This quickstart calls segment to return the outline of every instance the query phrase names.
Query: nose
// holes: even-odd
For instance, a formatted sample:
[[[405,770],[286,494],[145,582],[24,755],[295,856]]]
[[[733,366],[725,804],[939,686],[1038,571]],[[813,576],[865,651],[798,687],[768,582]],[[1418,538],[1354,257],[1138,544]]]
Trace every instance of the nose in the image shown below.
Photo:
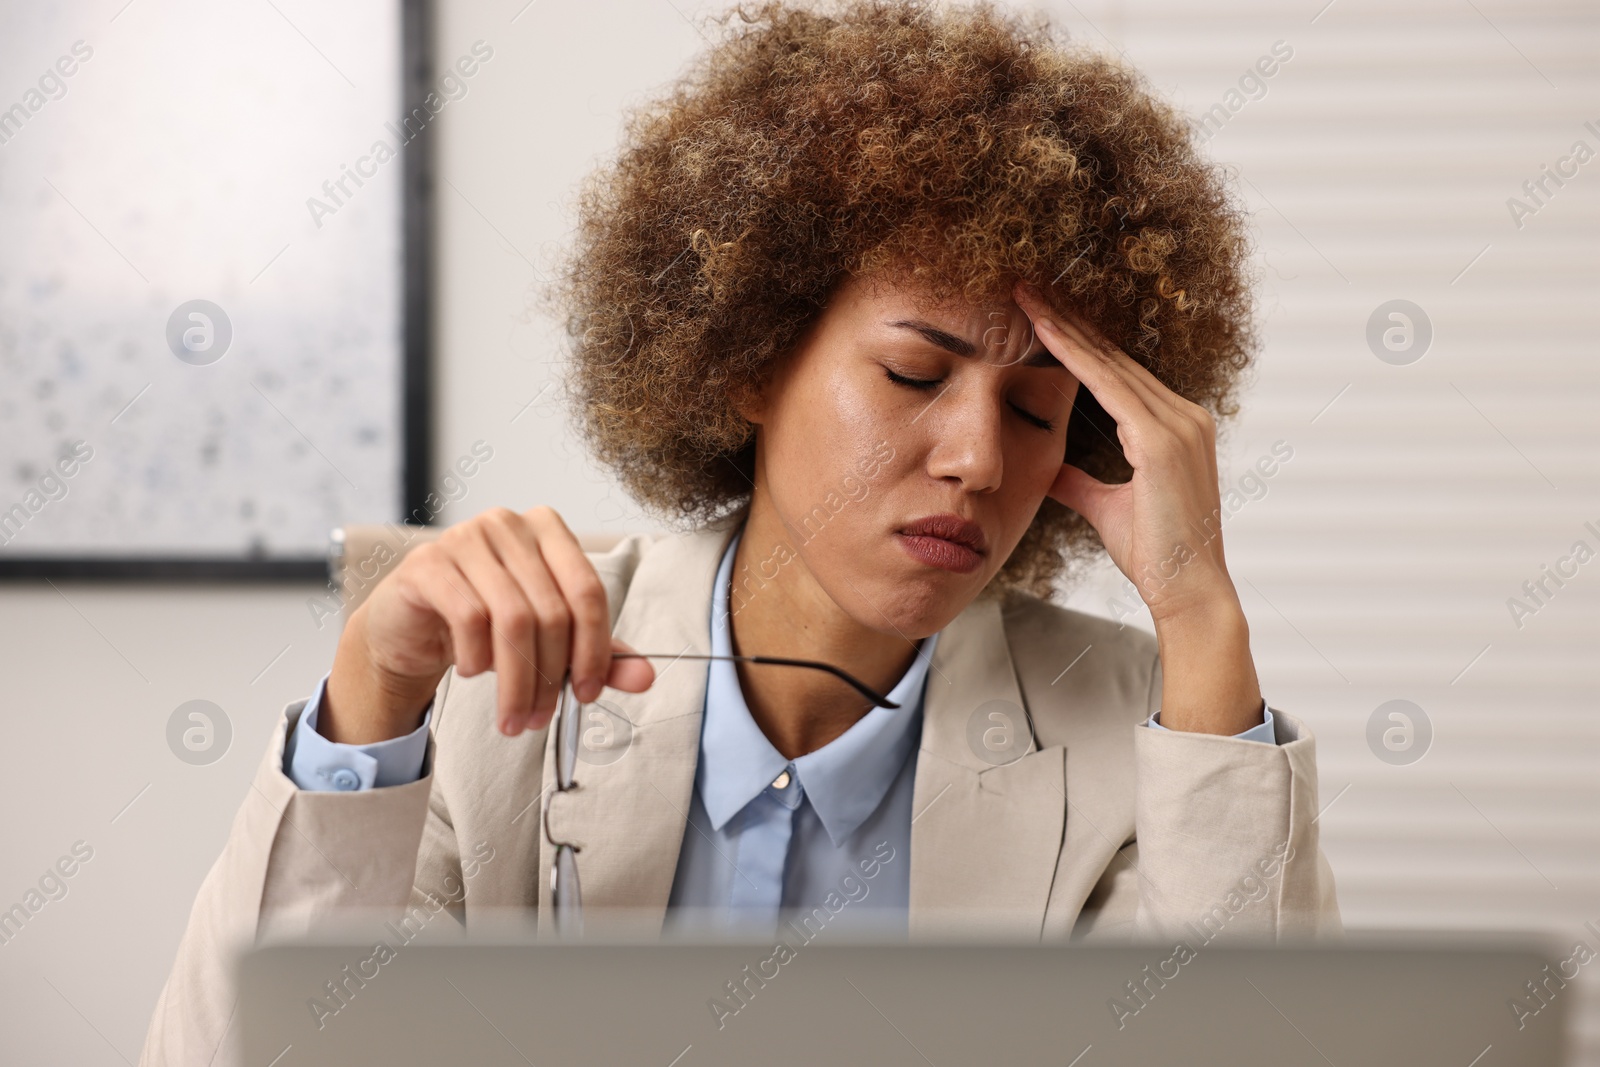
[[[931,477],[957,482],[963,490],[974,493],[991,492],[1000,486],[1004,468],[1001,430],[1002,402],[969,379],[959,384],[951,384],[927,410],[923,418],[934,441],[928,453],[927,471]]]

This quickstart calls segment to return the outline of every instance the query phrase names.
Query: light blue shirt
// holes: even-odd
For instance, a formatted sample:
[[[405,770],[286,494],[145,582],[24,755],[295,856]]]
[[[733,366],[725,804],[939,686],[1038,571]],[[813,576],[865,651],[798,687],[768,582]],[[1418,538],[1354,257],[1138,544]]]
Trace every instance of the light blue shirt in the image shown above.
[[[744,700],[734,663],[710,660],[694,791],[670,899],[669,924],[685,930],[706,923],[767,934],[786,922],[807,942],[824,926],[846,926],[891,935],[907,931],[912,798],[928,666],[941,634],[923,639],[909,668],[888,695],[900,708],[873,708],[833,742],[790,761],[777,751],[755,723]],[[286,744],[283,770],[301,789],[355,791],[410,782],[420,777],[432,708],[430,703],[418,728],[406,736],[368,745],[333,744],[315,730],[327,679],[325,675],[304,710],[301,722]],[[711,619],[711,653],[731,654],[728,608],[733,557],[742,530],[724,551],[714,584]],[[1264,722],[1234,736],[1256,742],[1276,744],[1273,714],[1264,706]],[[1150,716],[1147,726],[1162,730],[1157,713]]]
[[[301,789],[313,791],[353,791],[407,783],[419,779],[426,752],[428,729],[433,705],[431,700],[418,728],[409,734],[374,744],[358,745],[331,742],[316,731],[319,712],[328,679],[325,674],[303,710],[299,725],[289,737],[285,745],[284,772]]]
[[[785,920],[805,941],[825,927],[870,928],[885,935],[904,935],[909,897],[909,856],[913,791],[927,668],[940,634],[921,640],[911,665],[887,695],[899,708],[873,707],[840,736],[816,750],[787,761],[755,722],[743,697],[734,662],[710,661],[695,787],[670,900],[670,924],[682,930],[705,924],[739,927],[766,936]],[[715,581],[712,606],[711,653],[732,655],[729,606],[733,558],[742,531],[725,550]],[[755,666],[752,670],[801,670],[797,668]],[[841,699],[857,699],[841,684]]]

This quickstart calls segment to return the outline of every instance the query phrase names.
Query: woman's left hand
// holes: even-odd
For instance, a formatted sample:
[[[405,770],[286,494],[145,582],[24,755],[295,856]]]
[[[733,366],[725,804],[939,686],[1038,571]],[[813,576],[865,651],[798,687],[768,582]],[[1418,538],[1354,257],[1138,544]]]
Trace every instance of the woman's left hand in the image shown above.
[[[1030,317],[1041,341],[1116,421],[1116,433],[1133,471],[1130,482],[1105,484],[1074,465],[1064,464],[1047,495],[1083,515],[1099,533],[1113,562],[1136,586],[1157,624],[1185,616],[1208,616],[1239,604],[1224,561],[1220,531],[1222,511],[1217,474],[1214,419],[1204,408],[1176,394],[1149,371],[1082,322],[1059,314],[1032,292],[1019,285],[1018,303]]]
[[[1135,585],[1152,614],[1161,648],[1164,673],[1162,724],[1170,728],[1235,733],[1262,722],[1260,693],[1248,647],[1248,631],[1241,605],[1223,556],[1214,420],[1204,408],[1176,394],[1136,361],[1101,337],[1087,322],[1056,312],[1030,287],[1019,283],[1014,294],[1042,342],[1116,421],[1118,439],[1133,470],[1130,482],[1105,484],[1076,466],[1064,463],[1047,495],[1084,516],[1099,534],[1113,562]]]

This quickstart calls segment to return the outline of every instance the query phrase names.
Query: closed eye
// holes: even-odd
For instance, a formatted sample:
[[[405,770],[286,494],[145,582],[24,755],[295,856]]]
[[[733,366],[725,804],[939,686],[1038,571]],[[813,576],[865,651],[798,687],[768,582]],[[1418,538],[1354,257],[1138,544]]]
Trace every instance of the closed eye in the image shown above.
[[[885,366],[884,371],[889,381],[901,385],[921,391],[928,391],[941,384],[941,379],[915,379],[898,374]],[[1034,415],[1013,403],[1012,408],[1018,415],[1030,424],[1045,432],[1052,432],[1055,427],[1054,422]]]
[[[903,376],[886,367],[885,372],[888,378],[892,382],[921,390],[931,389],[940,383],[940,379],[916,379]]]

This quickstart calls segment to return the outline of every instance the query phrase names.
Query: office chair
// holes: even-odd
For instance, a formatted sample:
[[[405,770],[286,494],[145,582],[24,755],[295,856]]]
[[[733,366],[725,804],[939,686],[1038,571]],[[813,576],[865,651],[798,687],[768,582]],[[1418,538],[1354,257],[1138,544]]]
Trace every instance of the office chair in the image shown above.
[[[346,525],[332,530],[329,549],[329,572],[332,585],[342,593],[343,615],[348,618],[377,584],[409,550],[438,538],[446,527],[367,523]],[[619,533],[578,533],[577,538],[584,551],[592,553],[609,551],[627,535]]]

